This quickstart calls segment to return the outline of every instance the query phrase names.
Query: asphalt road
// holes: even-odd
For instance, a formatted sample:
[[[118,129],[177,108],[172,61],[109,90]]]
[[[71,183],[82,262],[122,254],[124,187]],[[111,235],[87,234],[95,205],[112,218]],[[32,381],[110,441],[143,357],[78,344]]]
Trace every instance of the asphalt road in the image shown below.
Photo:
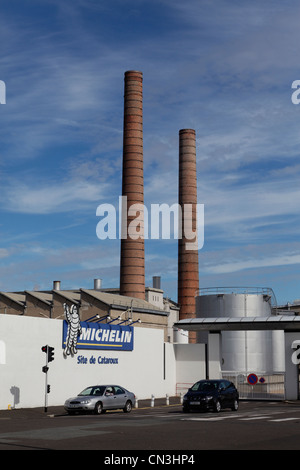
[[[223,410],[218,414],[211,412],[193,412],[186,414],[182,413],[181,406],[177,404],[151,407],[146,406],[135,409],[128,415],[120,411],[108,412],[102,415],[83,415],[67,416],[62,407],[50,408],[46,414],[42,408],[38,409],[0,411],[0,450],[98,450],[99,463],[125,463],[112,461],[122,455],[139,456],[140,461],[125,461],[127,465],[133,467],[140,465],[151,456],[150,464],[162,464],[157,455],[166,460],[163,464],[192,464],[199,460],[202,450],[300,450],[300,402],[245,402],[241,401],[239,411]],[[148,451],[143,455],[135,451]],[[176,454],[177,461],[171,461]],[[185,461],[188,457],[194,461]],[[143,460],[142,455],[146,456]]]

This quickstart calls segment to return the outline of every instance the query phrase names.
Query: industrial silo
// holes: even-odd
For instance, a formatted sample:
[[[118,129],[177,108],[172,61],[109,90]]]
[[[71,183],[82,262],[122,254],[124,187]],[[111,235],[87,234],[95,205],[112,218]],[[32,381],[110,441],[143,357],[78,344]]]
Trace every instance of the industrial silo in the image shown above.
[[[269,331],[223,331],[221,334],[221,368],[223,372],[238,372],[246,374],[250,372],[270,372],[278,371],[283,366],[280,360],[283,343],[280,334]],[[268,317],[272,315],[276,309],[276,298],[271,288],[207,288],[199,291],[196,297],[196,314],[198,318],[217,318],[221,317],[225,318],[240,317]],[[199,333],[198,342],[206,342],[205,334]]]

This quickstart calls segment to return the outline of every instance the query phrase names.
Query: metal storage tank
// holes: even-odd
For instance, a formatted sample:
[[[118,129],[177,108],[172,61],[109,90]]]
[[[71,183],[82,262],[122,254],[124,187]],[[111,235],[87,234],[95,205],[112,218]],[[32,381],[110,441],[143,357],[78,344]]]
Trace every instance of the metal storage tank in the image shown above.
[[[281,367],[281,363],[278,359],[281,355],[280,350],[283,346],[283,342],[278,334],[274,335],[272,331],[228,331],[222,332],[221,339],[221,343],[222,359],[221,368],[223,372],[231,371],[244,373],[259,372],[273,372]],[[273,290],[269,288],[241,288],[229,287],[227,288],[211,288],[201,289],[196,297],[196,314],[198,318],[229,317],[267,317],[273,314],[274,308],[276,311],[276,299]],[[200,333],[198,336],[198,342],[207,342],[207,334]],[[275,355],[277,360],[274,362]],[[276,348],[276,354],[273,353]]]

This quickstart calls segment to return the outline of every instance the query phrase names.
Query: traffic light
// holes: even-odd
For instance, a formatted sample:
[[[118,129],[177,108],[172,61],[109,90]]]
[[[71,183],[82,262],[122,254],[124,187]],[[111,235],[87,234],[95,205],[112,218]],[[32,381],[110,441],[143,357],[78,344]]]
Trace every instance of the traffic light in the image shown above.
[[[41,350],[46,353],[47,353],[47,362],[50,362],[54,360],[54,347],[51,347],[47,345],[46,345],[41,348]]]
[[[50,362],[54,360],[54,347],[52,347],[48,346],[48,362]]]
[[[47,366],[43,366],[42,368],[42,372],[45,373],[47,373],[49,369]]]
[[[47,393],[50,393],[50,386],[48,383],[47,388]]]

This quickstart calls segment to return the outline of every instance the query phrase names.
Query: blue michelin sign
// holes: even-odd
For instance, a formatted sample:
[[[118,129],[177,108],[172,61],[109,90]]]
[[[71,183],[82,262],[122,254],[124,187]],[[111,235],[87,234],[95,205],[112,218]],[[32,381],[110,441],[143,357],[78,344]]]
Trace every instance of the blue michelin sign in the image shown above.
[[[77,353],[76,349],[110,350],[121,351],[132,351],[134,346],[134,328],[131,326],[104,324],[100,323],[78,322],[75,330],[70,322],[64,320],[63,325],[63,347],[66,355]]]

